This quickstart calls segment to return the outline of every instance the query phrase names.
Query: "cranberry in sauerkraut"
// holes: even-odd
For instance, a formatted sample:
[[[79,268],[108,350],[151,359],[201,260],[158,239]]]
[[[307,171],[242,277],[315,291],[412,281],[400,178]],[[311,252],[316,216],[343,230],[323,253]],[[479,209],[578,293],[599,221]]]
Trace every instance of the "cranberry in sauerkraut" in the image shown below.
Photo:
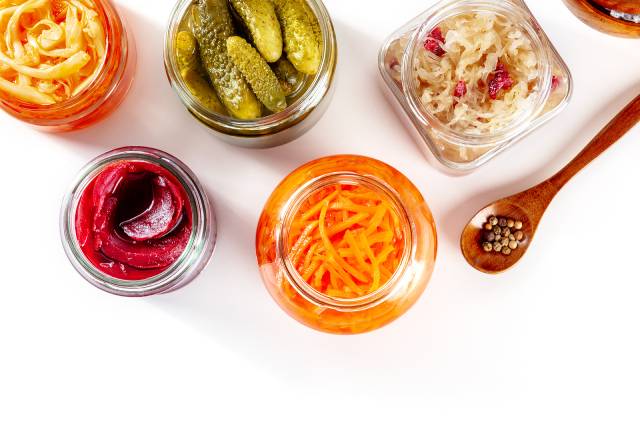
[[[414,73],[420,101],[429,112],[454,131],[479,135],[495,133],[509,126],[521,116],[523,112],[530,111],[540,88],[540,62],[528,37],[517,24],[498,14],[478,12],[457,15],[444,20],[428,34],[423,49],[419,50],[414,60]]]

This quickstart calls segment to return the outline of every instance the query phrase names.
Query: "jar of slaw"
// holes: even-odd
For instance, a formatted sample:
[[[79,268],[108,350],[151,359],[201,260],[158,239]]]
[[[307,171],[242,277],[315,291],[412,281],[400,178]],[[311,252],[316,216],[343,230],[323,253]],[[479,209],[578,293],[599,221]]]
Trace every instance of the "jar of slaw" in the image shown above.
[[[183,163],[168,153],[147,147],[124,147],[106,153],[89,162],[78,174],[64,198],[60,218],[60,226],[63,248],[72,265],[88,282],[102,290],[119,296],[138,297],[169,292],[188,284],[205,268],[211,257],[216,242],[216,223],[213,210],[205,191],[193,172]]]
[[[180,71],[180,67],[175,53],[178,33],[189,28],[191,9],[194,4],[193,0],[179,0],[172,12],[165,38],[164,61],[169,82],[185,107],[196,120],[212,131],[215,136],[228,143],[248,148],[270,148],[291,142],[301,136],[313,127],[323,115],[329,105],[333,92],[333,84],[337,61],[337,41],[331,17],[321,0],[304,0],[316,18],[322,39],[321,46],[321,59],[318,73],[306,77],[293,97],[288,97],[288,107],[282,111],[266,115],[256,119],[238,119],[226,114],[221,114],[207,107],[191,93]]]
[[[392,103],[402,111],[401,115],[428,159],[448,173],[467,173],[479,167],[558,114],[568,103],[572,90],[572,78],[568,68],[523,0],[443,0],[403,26],[389,37],[380,50],[379,67],[383,80],[392,95]],[[526,81],[516,81],[509,71],[522,73]],[[498,117],[499,107],[511,112],[509,116]],[[490,26],[501,26],[502,35]],[[469,74],[472,80],[464,81]]]
[[[91,125],[106,117],[121,104],[132,84],[136,66],[136,51],[133,36],[126,28],[116,9],[109,0],[91,0],[75,3],[64,0],[16,1],[10,6],[0,8],[0,30],[6,34],[26,32],[27,42],[13,39],[11,48],[6,46],[0,58],[0,107],[11,115],[42,130],[56,132],[77,130]],[[44,68],[41,62],[47,58],[53,58],[51,63]],[[30,21],[34,26],[21,28]]]
[[[367,157],[343,155],[318,159],[299,168],[283,180],[268,199],[257,226],[256,249],[259,269],[266,288],[277,303],[294,319],[317,330],[338,334],[353,334],[371,331],[389,323],[407,311],[423,292],[433,271],[437,247],[435,222],[427,205],[417,188],[402,174],[385,163]]]

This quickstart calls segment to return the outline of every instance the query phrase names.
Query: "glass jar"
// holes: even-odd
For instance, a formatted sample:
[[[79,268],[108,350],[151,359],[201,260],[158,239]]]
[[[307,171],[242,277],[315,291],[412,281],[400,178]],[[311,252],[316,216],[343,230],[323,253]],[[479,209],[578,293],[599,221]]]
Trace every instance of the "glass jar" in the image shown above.
[[[74,267],[86,280],[103,291],[122,296],[139,297],[168,292],[179,288],[189,283],[204,269],[211,257],[215,245],[216,235],[216,223],[213,211],[205,191],[192,171],[183,163],[169,154],[155,149],[143,147],[125,147],[105,153],[94,159],[85,166],[74,180],[63,201],[60,219],[60,224],[62,243],[67,256]],[[142,280],[128,280],[107,275],[93,263],[85,254],[78,239],[76,223],[81,199],[88,186],[93,183],[96,177],[107,168],[122,162],[141,162],[148,163],[165,171],[183,188],[188,200],[191,216],[191,231],[185,248],[175,262],[158,274]],[[94,200],[91,209],[96,209]]]
[[[428,159],[437,160],[436,165],[447,172],[456,174],[469,172],[485,163],[558,114],[568,103],[573,85],[570,71],[526,5],[523,0],[445,0],[437,3],[431,8],[406,24],[389,37],[381,48],[379,56],[379,69],[385,83],[393,97],[392,104],[402,110],[401,116],[414,134],[416,140]],[[538,83],[534,89],[533,99],[526,111],[522,111],[508,126],[487,134],[474,134],[453,130],[433,115],[421,102],[414,65],[418,54],[425,49],[424,44],[431,31],[446,19],[470,12],[485,12],[498,15],[516,24],[518,28],[531,42],[532,50],[538,59]]]
[[[640,1],[636,0],[563,0],[568,8],[582,21],[593,28],[605,33],[621,37],[636,38],[640,38]]]
[[[6,112],[19,119],[42,130],[53,132],[60,132],[76,130],[92,125],[109,115],[122,103],[132,84],[136,66],[136,50],[133,35],[127,31],[123,22],[110,0],[93,0],[98,12],[99,18],[104,27],[106,38],[106,55],[100,71],[96,78],[81,92],[65,101],[50,105],[38,105],[15,99],[0,90],[0,105]]]
[[[203,106],[189,91],[181,76],[174,52],[177,34],[183,28],[185,16],[194,0],[179,0],[173,11],[165,38],[164,61],[168,79],[181,101],[194,118],[211,130],[213,134],[228,143],[248,148],[268,148],[278,146],[295,140],[314,126],[327,109],[333,92],[333,83],[337,58],[337,47],[336,38],[332,22],[327,10],[321,0],[306,0],[309,6],[316,16],[322,33],[323,43],[322,59],[318,73],[305,79],[303,92],[283,111],[253,120],[242,120],[219,114]]]
[[[256,250],[259,269],[266,288],[277,303],[293,318],[306,325],[321,331],[339,334],[351,334],[367,332],[387,324],[402,315],[414,304],[425,288],[434,268],[437,248],[436,228],[431,212],[417,188],[402,174],[385,163],[367,157],[343,155],[323,158],[311,162],[294,171],[282,181],[269,198],[261,215],[257,229]],[[293,264],[290,237],[294,218],[300,207],[311,195],[337,185],[360,186],[387,200],[399,219],[397,226],[404,237],[402,249],[395,272],[375,290],[352,298],[334,296],[311,285],[311,280],[305,280]]]

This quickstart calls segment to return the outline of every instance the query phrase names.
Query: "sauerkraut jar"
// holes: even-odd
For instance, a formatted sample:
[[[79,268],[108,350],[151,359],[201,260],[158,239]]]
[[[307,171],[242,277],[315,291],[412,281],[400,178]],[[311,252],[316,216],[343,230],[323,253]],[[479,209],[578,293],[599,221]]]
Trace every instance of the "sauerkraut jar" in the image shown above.
[[[385,163],[367,157],[342,155],[318,159],[299,168],[283,180],[267,201],[257,227],[256,250],[259,269],[266,288],[277,303],[296,320],[317,330],[339,334],[351,334],[367,332],[387,324],[405,313],[422,294],[433,271],[436,255],[437,241],[435,224],[431,212],[417,188],[402,174]]]
[[[136,66],[136,50],[132,33],[126,29],[122,19],[110,0],[84,0],[80,1],[62,0],[14,0],[7,2],[0,1],[0,34],[5,41],[0,48],[0,107],[11,115],[42,130],[56,132],[69,131],[87,127],[106,117],[121,104],[132,84]]]
[[[522,0],[446,0],[440,2],[399,29],[384,43],[379,56],[379,66],[384,82],[403,111],[410,128],[416,131],[416,139],[428,158],[438,160],[437,164],[449,172],[465,173],[479,167],[560,112],[568,102],[572,91],[572,78],[568,68],[526,5]]]

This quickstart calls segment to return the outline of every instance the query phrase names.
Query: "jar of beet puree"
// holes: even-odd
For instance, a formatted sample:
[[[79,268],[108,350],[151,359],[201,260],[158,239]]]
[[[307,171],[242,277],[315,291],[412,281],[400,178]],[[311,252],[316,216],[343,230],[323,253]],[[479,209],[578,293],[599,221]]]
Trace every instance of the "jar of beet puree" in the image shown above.
[[[184,163],[163,151],[142,147],[125,147],[108,152],[94,159],[81,170],[64,199],[60,218],[61,236],[64,249],[73,266],[85,279],[98,288],[116,295],[138,297],[172,291],[189,283],[203,270],[212,255],[216,238],[216,224],[214,214],[205,191],[194,174]]]
[[[320,331],[338,334],[353,334],[371,331],[392,322],[407,311],[423,293],[434,269],[437,247],[435,222],[425,201],[416,187],[401,173],[383,162],[360,156],[332,156],[311,162],[294,171],[279,184],[266,203],[257,228],[256,250],[259,269],[266,288],[280,307],[299,322]]]
[[[62,132],[80,129],[92,125],[108,116],[121,104],[132,85],[136,68],[136,48],[132,32],[128,30],[113,4],[108,0],[92,0],[81,5],[85,8],[91,7],[90,13],[95,13],[101,28],[97,31],[94,26],[82,28],[82,35],[98,32],[104,34],[103,58],[99,59],[92,58],[100,61],[96,69],[87,78],[84,67],[75,75],[52,81],[52,85],[62,91],[69,81],[79,78],[86,78],[85,82],[73,91],[71,96],[51,102],[39,103],[17,97],[0,88],[0,107],[9,114],[41,130],[53,132]],[[4,76],[1,71],[0,78],[4,79],[5,88],[13,83],[5,79],[13,78],[8,67]],[[60,13],[58,25],[63,26],[67,10],[62,9]],[[87,11],[73,10],[73,13],[80,13],[81,23],[85,23]],[[53,23],[44,19],[40,27],[45,28]],[[43,7],[56,9],[55,3],[50,1],[51,5],[45,3]],[[62,38],[55,47],[60,48],[60,43],[64,43],[64,32],[61,30]],[[57,2],[69,8],[69,2]],[[0,26],[0,32],[9,30]],[[39,41],[40,34],[33,34]],[[36,31],[27,27],[25,31]],[[0,62],[0,71],[4,68]],[[72,7],[79,8],[78,3]],[[91,52],[94,57],[98,53]]]

